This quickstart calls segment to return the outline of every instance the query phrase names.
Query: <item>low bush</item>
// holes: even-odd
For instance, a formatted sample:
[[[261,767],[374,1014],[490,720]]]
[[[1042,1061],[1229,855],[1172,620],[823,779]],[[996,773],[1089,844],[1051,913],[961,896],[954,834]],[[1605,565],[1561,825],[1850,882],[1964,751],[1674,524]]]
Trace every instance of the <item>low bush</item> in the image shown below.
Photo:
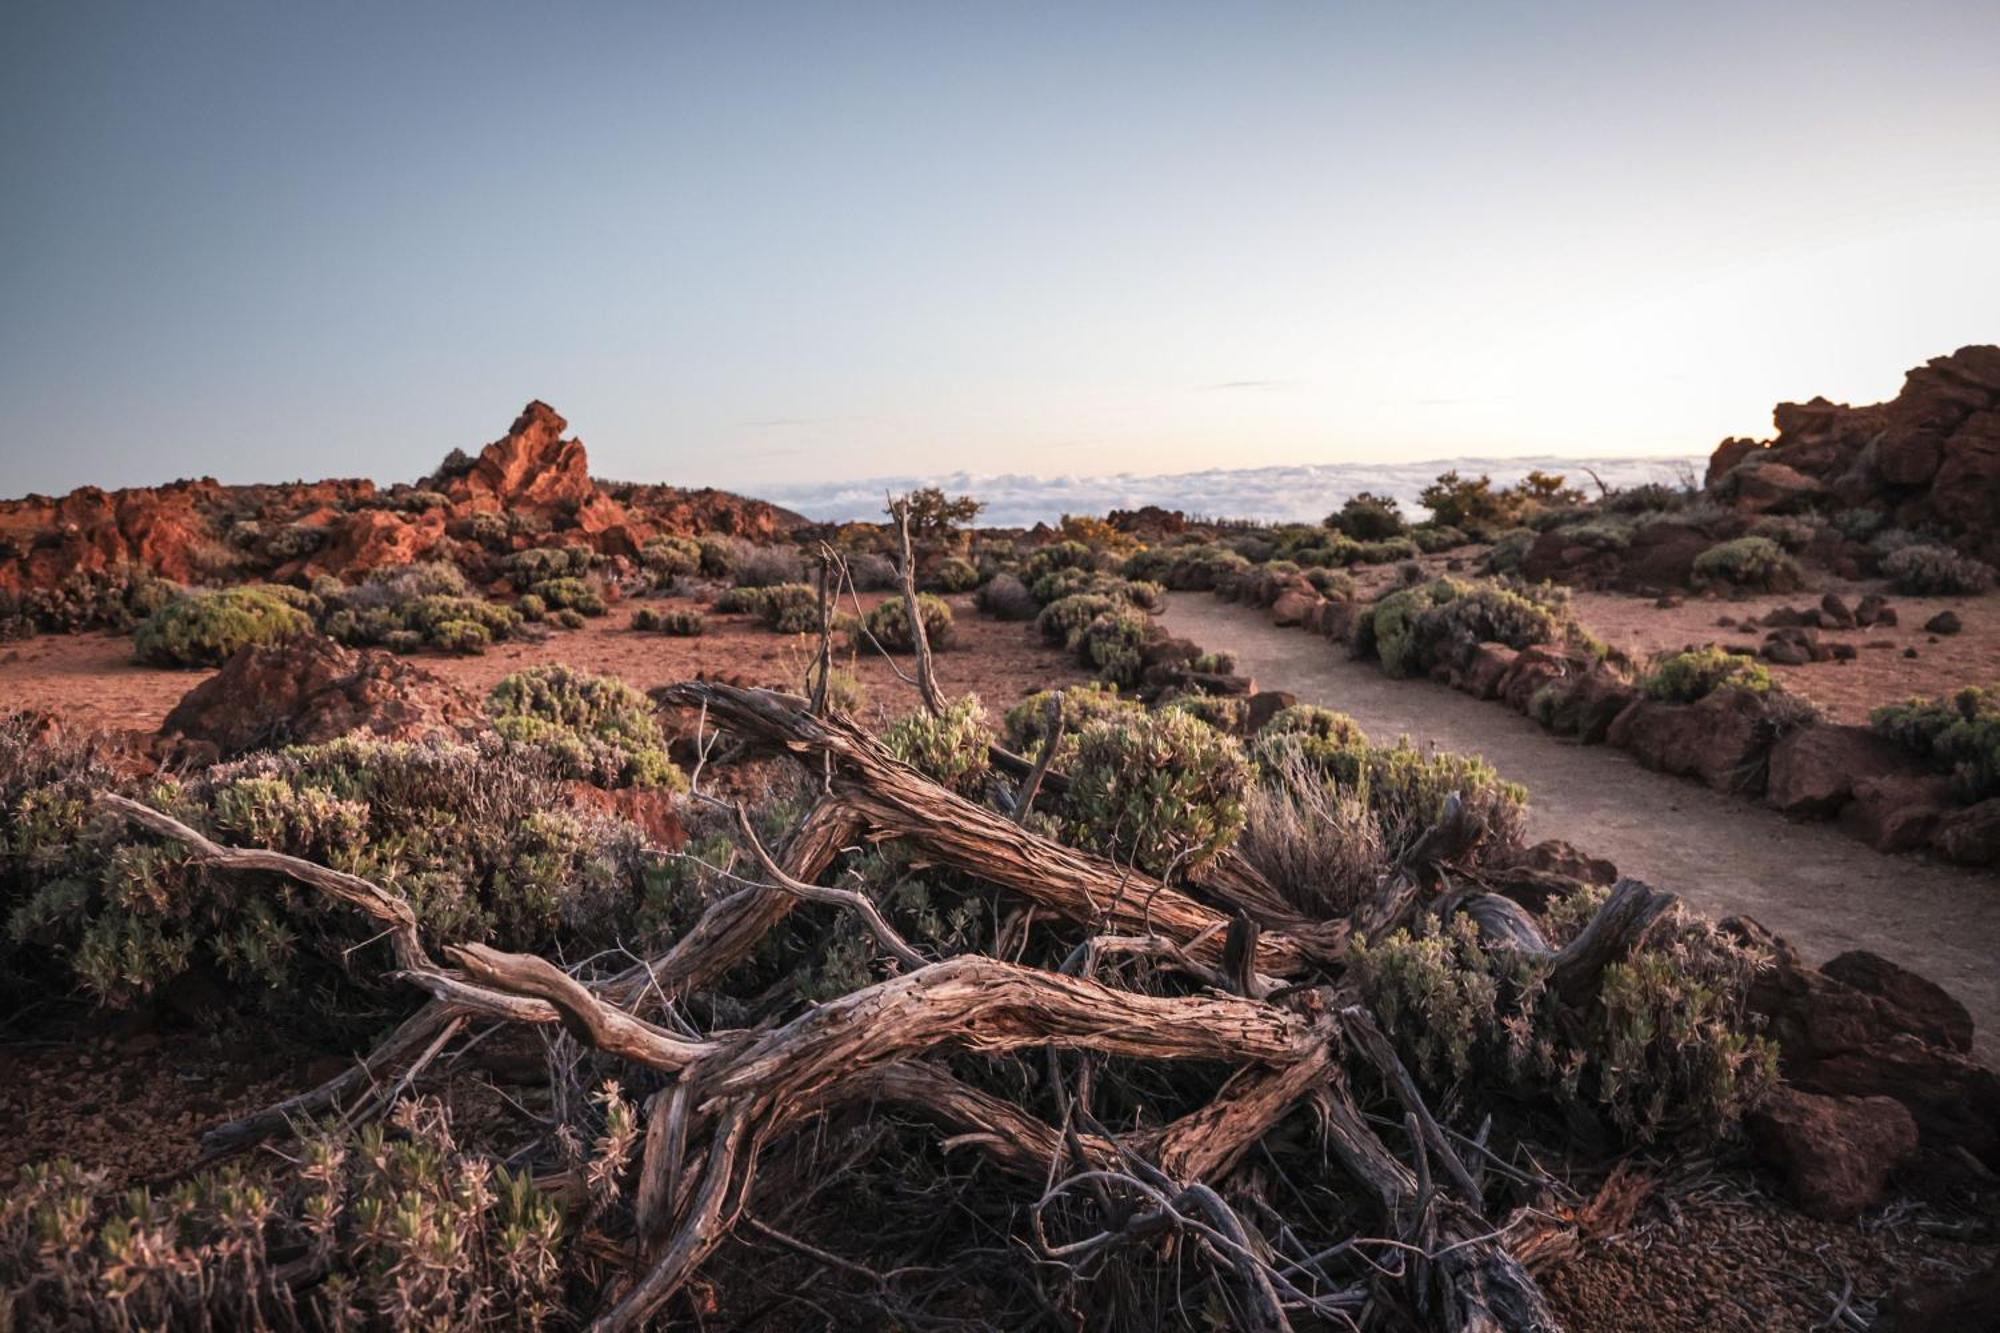
[[[1459,528],[1441,524],[1421,524],[1409,529],[1408,535],[1424,554],[1436,554],[1470,544],[1471,538]]]
[[[1219,675],[1232,675],[1236,672],[1237,660],[1233,654],[1225,651],[1202,652],[1190,664],[1191,669],[1197,672]]]
[[[1384,671],[1395,678],[1422,674],[1440,662],[1453,661],[1481,642],[1499,642],[1516,649],[1562,641],[1573,629],[1563,596],[1551,587],[1529,588],[1493,582],[1445,578],[1390,594],[1375,604],[1373,620],[1374,649]]]
[[[1243,731],[1247,723],[1250,703],[1246,697],[1202,694],[1183,694],[1160,705],[1162,709],[1184,712],[1223,732],[1237,734]]]
[[[1386,1031],[1394,1034],[1412,1071],[1445,1101],[1477,1104],[1477,1092],[1500,1090],[1545,1101],[1559,1109],[1604,1117],[1626,1139],[1644,1143],[1665,1137],[1705,1143],[1725,1136],[1777,1085],[1776,1048],[1758,1034],[1746,1002],[1750,981],[1764,960],[1702,923],[1676,913],[1639,949],[1607,968],[1600,991],[1584,1011],[1565,1013],[1546,983],[1547,965],[1510,949],[1490,948],[1463,914],[1442,928],[1432,923],[1353,950],[1351,974]],[[1554,905],[1542,921],[1554,945],[1562,945],[1602,902],[1607,890],[1589,887]]]
[[[1036,627],[1045,642],[1076,652],[1084,631],[1098,616],[1122,610],[1120,599],[1104,594],[1076,594],[1047,604],[1036,618]]]
[[[813,586],[803,583],[784,583],[758,589],[757,614],[768,628],[779,633],[817,633],[822,626],[818,592]]]
[[[1211,543],[1192,543],[1176,546],[1147,548],[1129,557],[1120,568],[1123,578],[1153,583],[1173,591],[1212,591],[1222,579],[1249,570],[1252,562],[1231,548]]]
[[[1004,621],[1023,621],[1033,619],[1039,614],[1040,606],[1020,579],[1011,573],[999,572],[982,584],[975,595],[975,605],[984,612]]]
[[[900,597],[889,597],[867,612],[862,628],[850,634],[851,644],[856,651],[876,647],[895,653],[915,652],[915,644],[904,600]],[[918,605],[926,640],[933,651],[941,651],[950,647],[955,634],[953,614],[949,604],[932,594],[918,594]]]
[[[1325,568],[1313,568],[1304,572],[1309,584],[1322,596],[1339,600],[1354,600],[1358,595],[1358,586],[1353,576],[1342,571]]]
[[[935,781],[963,795],[972,796],[981,789],[990,766],[989,750],[994,738],[984,707],[976,695],[968,694],[952,701],[940,717],[920,708],[892,722],[882,734],[882,742],[898,758]]]
[[[1025,585],[1045,604],[1056,598],[1042,596],[1038,586],[1044,580],[1057,573],[1071,570],[1087,572],[1098,570],[1098,557],[1090,547],[1076,541],[1060,541],[1037,548],[1030,553],[1023,565],[1020,576]]]
[[[706,621],[699,611],[688,608],[640,608],[632,617],[631,627],[636,631],[655,632],[678,637],[698,637],[705,633]]]
[[[1512,575],[1520,572],[1529,549],[1535,542],[1537,535],[1532,529],[1523,527],[1510,530],[1499,535],[1488,555],[1486,566],[1489,573],[1496,575]]]
[[[540,581],[530,585],[529,593],[539,598],[549,609],[574,611],[584,616],[600,616],[606,613],[607,607],[602,593],[583,579],[575,577],[560,577]]]
[[[1325,526],[1336,529],[1359,541],[1378,541],[1404,535],[1407,526],[1396,498],[1389,496],[1380,496],[1367,492],[1360,492],[1349,498],[1336,513],[1325,519]]]
[[[608,786],[665,787],[684,790],[687,781],[666,754],[664,738],[647,697],[615,677],[593,675],[562,664],[533,666],[503,678],[488,695],[487,710],[502,738],[547,754],[565,776]]]
[[[1422,553],[1417,544],[1408,538],[1394,538],[1387,540],[1357,543],[1353,550],[1349,564],[1383,564],[1415,559]]]
[[[312,632],[312,618],[268,588],[252,586],[191,593],[167,603],[141,621],[134,637],[134,659],[147,665],[178,667],[218,666],[243,647],[279,642]]]
[[[1772,540],[1790,554],[1802,553],[1815,540],[1821,529],[1821,525],[1809,519],[1794,516],[1768,515],[1755,520],[1747,535]]]
[[[702,564],[702,548],[699,542],[689,537],[668,535],[650,539],[641,550],[641,562],[656,589],[665,590],[674,586],[679,580],[698,573]]]
[[[1082,660],[1093,669],[1100,680],[1118,686],[1131,686],[1138,682],[1143,666],[1143,650],[1155,632],[1152,622],[1144,613],[1126,607],[1098,614],[1080,633],[1077,650]]]
[[[489,738],[479,746],[411,745],[353,738],[254,756],[189,777],[136,781],[111,773],[86,743],[51,743],[19,716],[0,720],[0,979],[0,991],[21,985],[80,991],[105,1004],[126,1005],[197,968],[246,984],[286,1022],[323,1030],[379,1020],[382,1000],[407,1001],[408,989],[389,979],[377,923],[321,892],[272,877],[208,872],[190,864],[179,849],[92,810],[97,791],[120,790],[227,843],[271,848],[368,878],[406,896],[431,943],[474,941],[538,953],[600,947],[633,930],[631,911],[653,869],[637,830],[623,821],[575,813],[546,756]],[[358,988],[374,997],[366,1006],[352,1003]],[[372,956],[353,956],[371,940]]]
[[[596,552],[584,547],[536,547],[511,553],[503,562],[507,575],[516,587],[526,589],[537,583],[560,578],[581,578],[595,568],[602,558]],[[455,595],[463,595],[465,589],[461,586]]]
[[[797,549],[790,546],[749,546],[737,551],[730,573],[738,587],[765,587],[804,582],[804,561]]]
[[[1913,543],[1893,551],[1881,562],[1881,569],[1895,591],[1907,595],[1975,595],[1988,591],[1994,584],[1994,571],[1991,566],[1944,546]]]
[[[1710,645],[1661,656],[1655,660],[1642,682],[1642,689],[1648,697],[1669,702],[1691,703],[1721,688],[1736,688],[1763,695],[1772,689],[1773,683],[1768,670],[1755,660]]]
[[[1955,791],[1963,801],[1978,802],[2000,795],[2000,689],[1968,687],[1946,698],[1916,698],[1877,708],[1870,713],[1870,725],[1880,734],[1901,744],[1953,778]]]
[[[1079,734],[1063,805],[1066,840],[1160,876],[1198,867],[1229,847],[1244,823],[1243,799],[1252,773],[1239,744],[1190,714],[1172,710],[1154,713],[1136,711],[1088,723]]]
[[[431,641],[442,651],[459,655],[482,655],[492,641],[492,635],[485,625],[473,620],[456,619],[439,622],[431,631]],[[406,635],[415,631],[404,631]]]
[[[1321,769],[1296,752],[1281,757],[1250,790],[1245,803],[1245,822],[1235,850],[1271,882],[1292,906],[1310,918],[1329,920],[1345,917],[1372,894],[1388,867],[1380,826],[1362,791],[1327,780]]]
[[[459,1148],[442,1103],[422,1099],[392,1106],[388,1124],[301,1126],[296,1154],[286,1169],[252,1172],[236,1165],[201,1171],[167,1191],[113,1189],[111,1172],[89,1172],[63,1160],[31,1166],[0,1207],[0,1288],[9,1293],[10,1326],[26,1329],[480,1328],[565,1326],[571,1291],[589,1287],[597,1269],[578,1228],[565,1227],[562,1198],[538,1189],[529,1166],[511,1172],[504,1160]],[[579,1143],[579,1170],[592,1183],[591,1212],[620,1205],[639,1130],[637,1116],[612,1083],[599,1096],[605,1125],[591,1147]],[[313,1281],[299,1283],[300,1264],[310,1265]]]
[[[1720,583],[1736,587],[1782,592],[1797,587],[1801,576],[1797,565],[1778,543],[1767,537],[1745,536],[1713,545],[1696,556],[1693,567],[1694,582],[1697,587]]]
[[[940,563],[932,576],[935,587],[944,593],[953,594],[971,591],[980,584],[979,570],[971,561],[957,557],[950,557]]]
[[[1128,717],[1143,710],[1143,706],[1118,694],[1115,690],[1098,685],[1085,685],[1062,689],[1060,713],[1065,731],[1065,739],[1057,767],[1066,767],[1081,732],[1095,722]],[[1041,691],[1027,697],[1008,711],[1003,722],[1005,741],[1010,750],[1031,758],[1038,755],[1050,732],[1050,704],[1057,696],[1058,691]]]

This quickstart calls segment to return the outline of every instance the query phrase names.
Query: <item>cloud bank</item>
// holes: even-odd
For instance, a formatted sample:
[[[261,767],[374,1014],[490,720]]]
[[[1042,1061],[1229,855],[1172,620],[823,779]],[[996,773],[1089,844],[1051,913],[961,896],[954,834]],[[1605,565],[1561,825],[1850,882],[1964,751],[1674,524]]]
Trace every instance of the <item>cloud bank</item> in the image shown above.
[[[1335,464],[1212,469],[1185,473],[1039,477],[1020,474],[954,473],[757,487],[758,496],[822,522],[881,519],[885,494],[932,484],[954,494],[970,494],[985,502],[981,525],[1013,527],[1055,522],[1064,514],[1097,514],[1151,504],[1199,516],[1281,522],[1317,522],[1358,490],[1393,495],[1412,516],[1422,513],[1417,494],[1442,471],[1490,475],[1497,484],[1507,484],[1536,469],[1563,474],[1589,491],[1588,468],[1613,488],[1653,481],[1671,483],[1702,474],[1705,455],[1639,458],[1561,458],[1549,456],[1498,459],[1456,458],[1404,464]]]

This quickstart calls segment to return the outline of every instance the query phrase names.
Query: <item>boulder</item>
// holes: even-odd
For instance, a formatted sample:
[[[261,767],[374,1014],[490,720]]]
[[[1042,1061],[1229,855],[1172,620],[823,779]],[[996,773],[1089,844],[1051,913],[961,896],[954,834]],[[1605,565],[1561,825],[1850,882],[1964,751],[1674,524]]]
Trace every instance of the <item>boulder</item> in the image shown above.
[[[1876,995],[1803,964],[1794,949],[1747,917],[1723,921],[1723,930],[1772,954],[1772,964],[1756,973],[1748,990],[1747,1007],[1765,1020],[1767,1036],[1777,1045],[1783,1078],[1801,1090],[1834,1096],[1895,1098],[1909,1110],[1926,1145],[1962,1148],[1990,1166],[2000,1166],[2000,1075],[1945,1044],[1928,1039],[1938,1023],[1935,1013],[1911,1013],[1885,995]]]
[[[1531,645],[1518,653],[1502,675],[1497,687],[1497,696],[1516,712],[1526,712],[1535,693],[1548,683],[1577,673],[1584,665],[1560,649],[1550,645]]]
[[[1836,593],[1829,591],[1823,595],[1819,608],[1821,627],[1846,630],[1855,626],[1856,620],[1853,612]]]
[[[1874,457],[1875,470],[1883,480],[1895,486],[1912,487],[1925,485],[1936,475],[1943,455],[1943,438],[1933,430],[1908,426],[1893,428],[1885,432],[1877,442]]]
[[[1315,592],[1309,589],[1290,588],[1279,593],[1271,604],[1271,620],[1274,625],[1280,627],[1294,627],[1304,624],[1308,616],[1323,599]]]
[[[1852,797],[1855,780],[1898,775],[1919,775],[1922,769],[1905,749],[1861,726],[1820,724],[1795,729],[1773,746],[1769,757],[1766,799],[1769,804],[1789,817],[1807,819],[1832,819]]]
[[[2000,798],[1991,798],[1968,807],[1949,811],[1941,815],[1932,836],[1932,847],[1944,858],[1958,864],[1973,866],[2000,867]]]
[[[1501,643],[1480,643],[1474,650],[1469,661],[1459,674],[1457,686],[1462,691],[1482,700],[1491,700],[1498,697],[1502,680],[1520,655],[1515,650]]]
[[[1864,627],[1870,627],[1880,624],[1892,625],[1896,623],[1894,613],[1885,597],[1878,593],[1870,593],[1861,598],[1854,611],[1855,624]],[[1885,613],[1889,619],[1884,619]]]
[[[1607,728],[1606,743],[1629,752],[1649,769],[1697,778],[1718,791],[1741,791],[1751,784],[1768,740],[1763,727],[1764,707],[1761,697],[1744,690],[1722,688],[1689,705],[1641,698],[1628,705]]]
[[[1938,775],[1892,773],[1855,779],[1851,789],[1852,800],[1840,810],[1841,824],[1849,833],[1881,851],[1908,851],[1929,843],[1952,802],[1950,779]]]
[[[1955,611],[1945,610],[1930,618],[1922,627],[1928,633],[1944,636],[1951,636],[1960,633],[1963,627],[1962,620]]]
[[[1589,856],[1565,841],[1550,838],[1527,848],[1512,859],[1511,865],[1564,876],[1586,883],[1605,886],[1613,884],[1618,877],[1616,865],[1608,860]]]
[[[475,696],[427,670],[387,652],[348,649],[322,636],[307,636],[279,644],[241,649],[214,675],[189,691],[163,721],[160,736],[210,748],[220,757],[291,744],[318,743],[356,732],[389,740],[465,739],[481,725],[482,711]]]
[[[1249,697],[1244,726],[1246,734],[1255,734],[1263,730],[1279,712],[1295,705],[1298,701],[1296,696],[1287,691],[1259,691]]]
[[[1765,1104],[1746,1117],[1746,1129],[1759,1152],[1785,1179],[1792,1198],[1805,1213],[1828,1221],[1847,1221],[1880,1202],[1890,1175],[1914,1153],[1920,1135],[1911,1113],[1894,1099],[1883,1096],[1857,1097],[1817,1094],[1781,1086]]]
[[[1777,513],[1798,509],[1821,496],[1825,489],[1819,480],[1784,462],[1768,461],[1754,466],[1738,468],[1730,477],[1737,509],[1754,514]]]
[[[1869,950],[1850,950],[1828,961],[1821,969],[1823,974],[1892,1005],[1920,1038],[1963,1054],[1971,1052],[1975,1025],[1965,1005],[1935,983]]]

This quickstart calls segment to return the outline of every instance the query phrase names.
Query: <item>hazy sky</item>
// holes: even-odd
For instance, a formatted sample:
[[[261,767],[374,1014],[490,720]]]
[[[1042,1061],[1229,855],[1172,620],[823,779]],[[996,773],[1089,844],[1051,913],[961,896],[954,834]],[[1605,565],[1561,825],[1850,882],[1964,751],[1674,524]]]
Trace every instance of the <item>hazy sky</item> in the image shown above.
[[[936,471],[1103,472],[1532,452],[1683,453],[1766,427],[1779,397],[1882,398],[1922,358],[2000,336],[2000,4],[1098,4],[322,4],[7,3],[0,33],[0,495],[213,474],[230,481],[347,473],[413,479],[449,450],[493,439],[531,396],[568,415],[602,475],[722,485]]]

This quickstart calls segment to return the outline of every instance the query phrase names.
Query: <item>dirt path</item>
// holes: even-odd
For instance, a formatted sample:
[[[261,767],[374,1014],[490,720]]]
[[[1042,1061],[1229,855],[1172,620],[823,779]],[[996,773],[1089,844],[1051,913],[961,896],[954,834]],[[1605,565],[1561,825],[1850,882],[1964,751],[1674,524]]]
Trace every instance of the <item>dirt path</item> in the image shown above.
[[[1559,837],[1614,861],[1622,872],[1675,891],[1709,914],[1747,913],[1792,942],[1815,963],[1852,948],[1868,948],[1928,976],[1957,995],[1974,1014],[1980,1059],[2000,1060],[2000,886],[1992,876],[1875,852],[1825,824],[1796,824],[1750,802],[1725,797],[1689,781],[1647,771],[1618,750],[1565,743],[1510,710],[1429,683],[1391,680],[1315,635],[1271,626],[1263,613],[1195,593],[1174,596],[1163,619],[1167,629],[1212,649],[1228,649],[1262,688],[1281,689],[1350,714],[1371,734],[1387,739],[1403,733],[1446,749],[1477,752],[1530,791],[1530,837]]]

